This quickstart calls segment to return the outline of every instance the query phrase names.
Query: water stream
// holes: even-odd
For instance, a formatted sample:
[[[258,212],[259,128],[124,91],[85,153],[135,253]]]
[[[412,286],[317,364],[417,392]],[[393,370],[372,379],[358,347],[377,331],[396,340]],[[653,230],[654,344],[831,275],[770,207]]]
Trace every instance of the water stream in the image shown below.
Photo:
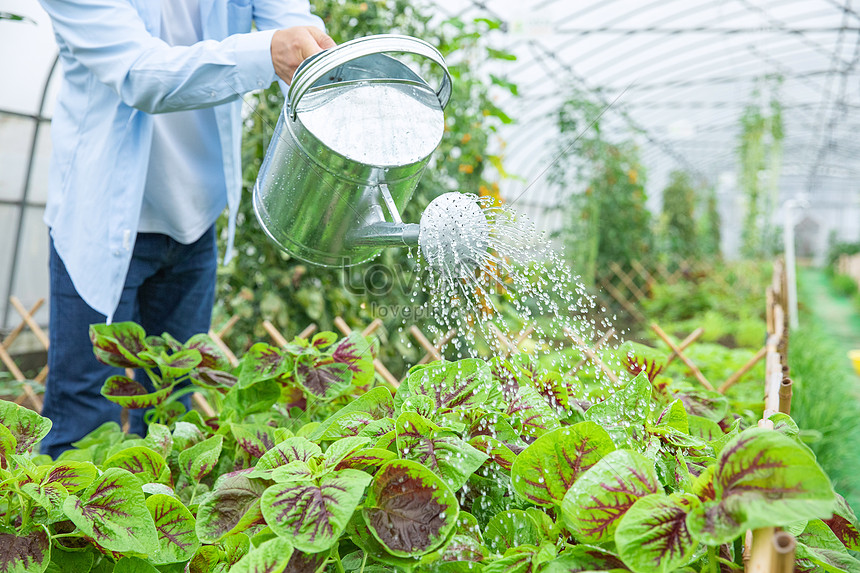
[[[582,355],[613,328],[608,318],[596,318],[605,312],[571,271],[568,263],[553,248],[547,235],[539,231],[530,220],[507,205],[497,205],[492,198],[465,194],[450,193],[437,198],[422,215],[419,263],[424,283],[416,287],[415,297],[422,291],[428,296],[423,309],[432,320],[429,326],[437,340],[454,328],[458,334],[449,344],[458,358],[477,356],[482,346],[498,357],[515,353],[518,340],[527,352],[550,370],[565,374],[578,365]],[[619,334],[611,334],[603,349],[619,346]],[[575,354],[564,350],[572,347],[579,349]],[[601,377],[606,375],[597,369],[596,376]]]

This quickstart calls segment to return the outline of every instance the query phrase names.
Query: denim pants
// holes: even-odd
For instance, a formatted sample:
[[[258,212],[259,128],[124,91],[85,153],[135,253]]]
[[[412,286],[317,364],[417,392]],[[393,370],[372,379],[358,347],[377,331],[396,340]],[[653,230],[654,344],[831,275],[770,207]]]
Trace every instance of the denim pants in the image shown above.
[[[125,373],[123,369],[105,365],[96,360],[88,333],[89,324],[105,322],[106,316],[92,309],[77,293],[52,241],[50,247],[50,346],[48,354],[48,374],[42,414],[53,421],[52,429],[42,442],[40,452],[54,457],[71,448],[71,444],[106,422],[120,422],[121,408],[99,394],[103,383],[111,376]],[[195,243],[184,245],[166,235],[151,233],[138,233],[121,298],[114,316],[114,322],[133,321],[141,325],[148,335],[168,333],[183,343],[194,334],[208,331],[214,302],[217,251],[214,225]],[[130,431],[144,437],[146,429],[141,410],[130,410]],[[135,378],[147,387],[153,388],[142,370]],[[187,408],[190,402],[187,394],[183,400]]]

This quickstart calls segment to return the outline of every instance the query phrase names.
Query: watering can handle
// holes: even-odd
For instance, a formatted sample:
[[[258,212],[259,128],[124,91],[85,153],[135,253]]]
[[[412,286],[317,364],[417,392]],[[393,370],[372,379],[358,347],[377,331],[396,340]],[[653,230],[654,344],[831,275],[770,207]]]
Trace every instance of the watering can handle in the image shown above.
[[[410,36],[389,34],[381,34],[354,39],[319,53],[305,60],[295,73],[287,95],[290,105],[291,119],[296,120],[298,103],[307,91],[320,79],[339,66],[361,57],[373,54],[391,52],[409,53],[426,57],[440,66],[445,74],[439,89],[435,92],[442,108],[446,107],[452,91],[452,80],[444,59],[440,52],[427,42]]]

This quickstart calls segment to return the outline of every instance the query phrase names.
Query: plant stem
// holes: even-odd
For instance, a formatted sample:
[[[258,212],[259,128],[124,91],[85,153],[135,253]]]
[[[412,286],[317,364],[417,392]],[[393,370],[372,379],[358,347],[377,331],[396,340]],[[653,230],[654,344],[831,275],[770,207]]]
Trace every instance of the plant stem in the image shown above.
[[[719,569],[717,560],[716,555],[716,547],[709,545],[708,548],[708,553],[709,573],[719,573]]]
[[[360,571],[359,569],[359,573],[364,573],[365,566],[367,558],[367,553],[365,552],[363,552],[363,556]]]

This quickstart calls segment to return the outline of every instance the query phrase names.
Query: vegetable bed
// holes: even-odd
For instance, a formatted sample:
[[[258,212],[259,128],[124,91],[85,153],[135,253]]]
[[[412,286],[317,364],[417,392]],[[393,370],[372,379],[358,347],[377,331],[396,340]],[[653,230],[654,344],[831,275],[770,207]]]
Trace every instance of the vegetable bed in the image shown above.
[[[162,572],[327,571],[526,572],[627,571],[742,571],[741,543],[746,530],[777,525],[798,536],[798,571],[860,571],[848,549],[860,549],[857,519],[799,438],[797,425],[785,414],[771,416],[776,432],[752,427],[729,409],[728,401],[676,378],[658,377],[657,355],[637,345],[628,360],[629,374],[603,398],[605,383],[550,371],[523,355],[433,363],[413,368],[399,389],[373,385],[373,344],[356,333],[341,339],[328,332],[280,348],[256,343],[235,368],[206,335],[197,336],[183,344],[166,336],[148,336],[135,323],[93,326],[95,354],[109,365],[146,368],[157,387],[152,393],[123,375],[107,380],[102,394],[125,407],[153,407],[148,437],[128,436],[112,423],[99,428],[56,461],[32,453],[49,430],[51,421],[11,402],[0,402],[0,572]],[[184,412],[175,395],[194,388],[207,390],[220,415],[205,420],[198,412]]]

